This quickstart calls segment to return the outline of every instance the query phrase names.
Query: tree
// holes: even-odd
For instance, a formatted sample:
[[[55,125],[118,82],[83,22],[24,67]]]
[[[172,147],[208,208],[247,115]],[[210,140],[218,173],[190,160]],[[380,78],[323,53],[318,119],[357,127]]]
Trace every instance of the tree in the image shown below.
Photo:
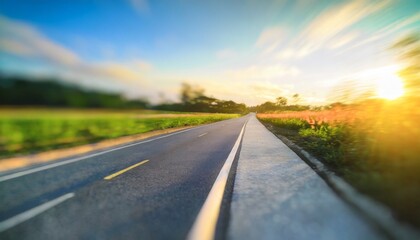
[[[183,82],[181,86],[181,95],[180,93],[181,102],[184,104],[190,104],[196,99],[202,96],[204,96],[204,89],[200,88],[201,87],[191,85],[191,84]]]
[[[268,101],[258,106],[257,107],[258,111],[261,112],[273,111],[276,110],[276,104],[272,102]]]
[[[276,105],[279,106],[286,106],[287,104],[287,98],[283,97],[277,97],[276,100]]]
[[[292,97],[294,105],[297,105],[299,103],[300,99],[299,93],[298,95],[297,93],[292,96]]]

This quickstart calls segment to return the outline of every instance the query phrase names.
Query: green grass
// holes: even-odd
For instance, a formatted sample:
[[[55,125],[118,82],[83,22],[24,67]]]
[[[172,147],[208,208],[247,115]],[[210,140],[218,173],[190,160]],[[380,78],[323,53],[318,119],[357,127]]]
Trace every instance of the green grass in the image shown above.
[[[335,168],[344,168],[343,163],[343,144],[348,138],[348,131],[345,125],[339,125],[331,126],[325,123],[313,126],[311,126],[306,120],[291,118],[292,119],[270,118],[263,118],[262,121],[276,127],[276,131],[289,138],[315,155],[321,158],[329,165]]]
[[[293,130],[305,129],[310,128],[310,124],[306,121],[299,119],[291,118],[267,118],[263,120],[265,121],[265,122],[288,129]]]
[[[219,121],[240,116],[236,114],[181,114],[164,112],[164,115],[156,111],[97,111],[75,110],[57,110],[53,111],[44,109],[3,110],[0,113],[0,157],[6,157],[21,154],[30,153],[97,142],[101,140],[165,129],[178,127],[191,126]]]

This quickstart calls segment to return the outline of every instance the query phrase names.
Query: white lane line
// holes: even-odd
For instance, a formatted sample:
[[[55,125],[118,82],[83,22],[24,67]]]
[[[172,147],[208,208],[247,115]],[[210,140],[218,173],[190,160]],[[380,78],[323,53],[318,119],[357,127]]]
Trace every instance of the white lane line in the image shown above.
[[[232,149],[216,179],[205,202],[200,211],[187,237],[188,240],[213,240],[219,215],[222,200],[231,167],[233,163],[234,159],[239,147],[246,123],[245,123]]]
[[[185,132],[202,127],[205,127],[203,126],[199,126],[201,127],[197,127],[188,129],[173,133],[163,136],[148,140],[123,146],[103,151],[103,152],[96,153],[68,160],[55,163],[23,171],[3,176],[0,177],[0,182],[6,181],[12,179],[27,175],[33,173],[53,168],[60,166],[65,165],[83,160],[89,158],[97,156],[118,150],[150,142],[178,134]],[[210,124],[209,125],[205,125],[205,126],[209,126]]]
[[[25,221],[30,219],[51,208],[75,196],[75,194],[73,193],[69,193],[50,201],[36,207],[24,212],[17,215],[4,221],[0,222],[0,232],[6,231],[7,230]]]
[[[207,132],[202,134],[201,134],[197,137],[201,137],[209,133]]]

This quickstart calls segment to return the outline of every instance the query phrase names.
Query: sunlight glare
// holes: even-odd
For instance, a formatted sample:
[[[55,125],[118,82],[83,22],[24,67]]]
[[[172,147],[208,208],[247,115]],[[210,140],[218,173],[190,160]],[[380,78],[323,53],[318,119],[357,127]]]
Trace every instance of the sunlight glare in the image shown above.
[[[397,75],[393,74],[382,75],[382,79],[379,80],[377,84],[377,96],[380,98],[389,99],[387,100],[392,100],[396,99],[400,97],[404,94],[404,88],[402,80],[397,76]]]

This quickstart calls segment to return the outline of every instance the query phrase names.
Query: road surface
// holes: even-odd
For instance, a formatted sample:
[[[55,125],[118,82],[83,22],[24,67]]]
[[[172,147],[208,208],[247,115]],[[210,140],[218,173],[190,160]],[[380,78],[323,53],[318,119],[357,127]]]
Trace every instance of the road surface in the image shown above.
[[[127,147],[111,149],[106,152],[70,159],[65,159],[45,165],[0,175],[0,239],[185,239],[206,199],[215,181],[249,116],[224,121],[153,138]]]

